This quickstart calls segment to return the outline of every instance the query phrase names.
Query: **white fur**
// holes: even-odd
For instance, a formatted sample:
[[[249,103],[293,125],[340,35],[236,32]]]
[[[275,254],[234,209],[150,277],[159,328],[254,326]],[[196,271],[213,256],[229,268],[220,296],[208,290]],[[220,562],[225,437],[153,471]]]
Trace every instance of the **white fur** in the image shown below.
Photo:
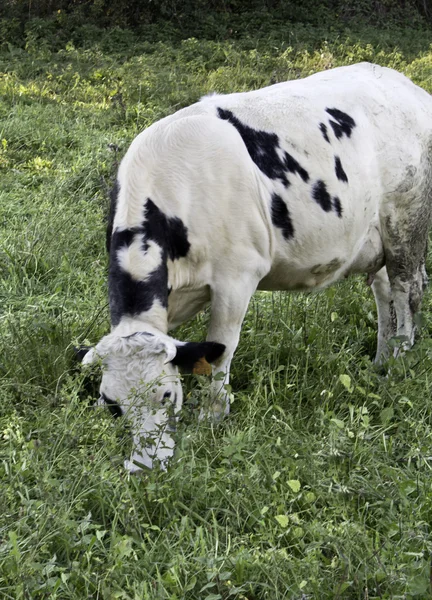
[[[149,275],[161,264],[162,258],[162,252],[160,246],[151,240],[147,242],[148,248],[144,253],[142,248],[143,244],[142,235],[136,235],[130,246],[121,248],[117,253],[117,259],[122,268],[131,274],[132,278],[138,281],[146,281]]]

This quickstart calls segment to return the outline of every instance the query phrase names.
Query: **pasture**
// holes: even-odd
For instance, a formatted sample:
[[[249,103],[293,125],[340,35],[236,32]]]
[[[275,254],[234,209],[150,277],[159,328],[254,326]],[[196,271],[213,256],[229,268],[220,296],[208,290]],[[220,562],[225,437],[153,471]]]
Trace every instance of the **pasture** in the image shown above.
[[[104,31],[90,25],[77,27],[69,39],[56,38],[48,22],[36,20],[29,23],[22,46],[4,29],[0,52],[0,597],[15,600],[117,600],[428,599],[431,593],[432,457],[432,304],[430,290],[425,293],[416,346],[401,360],[391,362],[390,376],[372,365],[376,342],[376,306],[364,277],[351,279],[318,294],[259,293],[253,297],[232,367],[233,413],[219,427],[198,422],[197,414],[209,383],[205,377],[185,376],[187,399],[178,433],[176,457],[169,470],[131,478],[121,467],[131,443],[123,423],[95,405],[99,375],[83,373],[73,358],[73,345],[95,342],[108,331],[105,237],[108,194],[120,158],[136,134],[156,120],[212,92],[244,91],[336,66],[367,60],[397,69],[432,93],[432,31],[423,28],[315,27],[276,22],[219,32],[217,40],[206,34],[185,38],[167,25],[143,27],[139,34],[120,29]],[[205,313],[173,333],[178,339],[203,340],[209,314]]]

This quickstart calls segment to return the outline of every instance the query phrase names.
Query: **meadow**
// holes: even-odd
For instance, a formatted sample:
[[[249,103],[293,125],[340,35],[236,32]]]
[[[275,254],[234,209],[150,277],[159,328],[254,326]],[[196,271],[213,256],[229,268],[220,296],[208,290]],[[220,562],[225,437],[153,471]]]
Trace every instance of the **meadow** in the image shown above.
[[[177,437],[177,455],[168,470],[131,478],[121,466],[131,444],[125,424],[94,404],[98,389],[97,373],[84,373],[74,359],[73,345],[95,342],[110,329],[107,302],[105,235],[108,195],[119,160],[135,135],[155,121],[211,92],[241,91],[307,75],[320,70],[366,60],[393,67],[432,93],[432,35],[426,26],[339,24],[336,17],[333,25],[317,26],[255,20],[244,31],[240,25],[187,38],[168,23],[144,26],[138,31],[82,25],[60,38],[49,21],[30,20],[20,44],[3,22],[0,50],[0,598],[15,600],[193,600],[426,599],[431,597],[432,557],[432,297],[427,291],[418,321],[418,344],[402,359],[391,362],[390,376],[372,365],[376,341],[376,308],[364,277],[351,279],[318,294],[256,293],[247,315],[232,370],[232,415],[219,426],[198,422],[197,413],[208,382],[203,376],[184,377],[187,399]],[[207,312],[173,333],[179,339],[202,340],[206,336]]]

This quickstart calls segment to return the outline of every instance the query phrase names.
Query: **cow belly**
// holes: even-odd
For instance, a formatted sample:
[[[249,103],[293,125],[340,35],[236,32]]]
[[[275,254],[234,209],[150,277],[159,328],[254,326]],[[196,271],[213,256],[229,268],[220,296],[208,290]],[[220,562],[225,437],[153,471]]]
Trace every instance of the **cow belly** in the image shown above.
[[[198,289],[188,289],[172,290],[169,296],[168,303],[168,329],[171,330],[192,318],[209,304],[210,300],[210,289],[208,285]]]
[[[364,236],[349,250],[340,248],[335,245],[331,248],[325,248],[306,261],[300,264],[286,255],[282,258],[278,257],[268,275],[260,281],[258,289],[270,291],[280,290],[293,291],[308,291],[326,287],[339,280],[352,274],[360,273],[375,274],[384,264],[384,251],[380,232],[377,223],[373,222]]]
[[[359,250],[349,268],[346,275],[352,274],[361,273],[375,274],[385,265],[385,260],[384,249],[380,232],[377,223],[372,223],[366,236],[359,245]]]
[[[314,289],[319,289],[327,286],[341,278],[348,268],[347,262],[341,262],[337,257],[327,263],[317,263],[310,267],[301,269],[297,268],[293,265],[282,262],[275,264],[269,274],[261,280],[258,286],[257,290],[274,291],[310,291]]]

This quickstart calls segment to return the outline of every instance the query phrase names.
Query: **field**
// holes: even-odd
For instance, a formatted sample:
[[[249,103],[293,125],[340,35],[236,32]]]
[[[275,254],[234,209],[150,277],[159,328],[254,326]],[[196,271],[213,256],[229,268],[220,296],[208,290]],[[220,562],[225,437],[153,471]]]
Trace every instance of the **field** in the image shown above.
[[[210,92],[242,91],[364,59],[398,69],[432,93],[432,31],[423,28],[342,26],[317,27],[277,22],[224,31],[217,39],[205,34],[186,40],[168,25],[148,26],[137,33],[116,28],[106,32],[90,25],[77,27],[67,41],[58,40],[46,21],[31,21],[23,45],[4,35],[0,50],[0,598],[15,600],[139,600],[426,599],[431,597],[432,511],[432,298],[425,295],[416,348],[391,366],[390,376],[372,366],[376,340],[376,309],[365,278],[352,279],[319,294],[257,294],[250,305],[233,365],[233,414],[221,425],[198,424],[197,408],[208,384],[204,377],[184,377],[188,397],[178,435],[178,452],[169,470],[130,478],[121,467],[130,442],[125,425],[94,405],[98,379],[82,372],[73,355],[73,345],[97,341],[109,328],[104,239],[109,190],[120,158],[136,134],[156,120]],[[208,315],[204,314],[174,333],[179,339],[204,340]]]

